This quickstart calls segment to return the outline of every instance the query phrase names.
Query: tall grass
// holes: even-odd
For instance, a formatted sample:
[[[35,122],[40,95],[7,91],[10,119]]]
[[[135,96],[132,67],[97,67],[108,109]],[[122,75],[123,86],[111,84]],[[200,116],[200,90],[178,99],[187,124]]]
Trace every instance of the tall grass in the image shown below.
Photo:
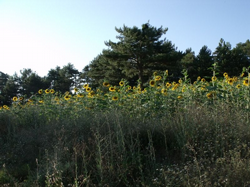
[[[240,80],[234,80],[233,84],[226,79],[213,81],[209,83],[199,80],[193,84],[188,83],[184,80],[179,81],[178,85],[165,86],[164,74],[162,80],[157,80],[144,91],[138,87],[130,89],[125,81],[116,91],[111,90],[107,93],[96,90],[94,94],[89,91],[81,92],[77,89],[75,96],[68,93],[62,95],[51,93],[38,94],[26,103],[16,97],[12,107],[0,110],[0,166],[0,185],[5,186],[156,186],[246,186],[250,185],[250,152],[249,148],[250,134],[248,99],[249,87]],[[236,84],[241,84],[241,88],[236,88]],[[76,97],[80,93],[85,97]]]

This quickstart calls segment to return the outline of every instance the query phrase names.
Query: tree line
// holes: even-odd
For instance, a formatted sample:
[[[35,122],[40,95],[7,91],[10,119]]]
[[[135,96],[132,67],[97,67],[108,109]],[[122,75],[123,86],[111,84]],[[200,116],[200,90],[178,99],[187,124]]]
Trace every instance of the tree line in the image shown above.
[[[135,26],[131,27],[124,26],[120,28],[114,28],[117,32],[117,42],[109,41],[104,42],[108,49],[105,49],[90,62],[80,73],[73,65],[69,63],[62,68],[58,66],[54,69],[49,70],[47,76],[41,77],[30,69],[24,69],[20,71],[20,75],[15,74],[10,76],[0,72],[0,104],[10,104],[12,96],[30,96],[35,93],[40,89],[52,88],[57,91],[63,93],[81,85],[87,82],[93,89],[101,86],[104,81],[108,82],[113,85],[117,85],[121,79],[125,79],[129,82],[131,86],[140,84],[142,89],[155,71],[160,71],[169,70],[169,81],[178,80],[182,75],[184,69],[189,75],[190,81],[194,81],[198,76],[205,77],[212,77],[212,72],[211,68],[215,61],[218,65],[217,70],[220,76],[225,72],[232,76],[234,75],[238,76],[242,71],[242,67],[249,67],[250,63],[250,42],[249,38],[245,43],[238,43],[233,49],[230,43],[221,39],[218,45],[213,53],[205,44],[196,56],[191,48],[181,51],[170,41],[163,37],[169,29],[161,27],[157,28],[145,22],[140,28]]]

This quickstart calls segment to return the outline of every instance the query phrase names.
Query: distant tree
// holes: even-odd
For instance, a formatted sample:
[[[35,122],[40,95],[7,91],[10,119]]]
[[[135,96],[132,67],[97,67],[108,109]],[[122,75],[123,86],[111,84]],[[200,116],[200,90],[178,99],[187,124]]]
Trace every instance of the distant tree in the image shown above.
[[[3,89],[5,86],[8,79],[9,75],[6,74],[2,72],[0,72],[0,95],[2,93]]]
[[[136,75],[139,80],[143,85],[151,72],[147,70],[156,70],[160,68],[160,64],[165,63],[165,68],[167,63],[166,58],[176,51],[171,42],[167,41],[164,39],[159,39],[167,32],[167,28],[163,29],[162,27],[158,28],[152,26],[148,23],[145,24],[143,24],[141,29],[135,26],[131,28],[124,25],[123,28],[114,28],[120,34],[117,36],[118,42],[109,41],[104,43],[110,48],[107,50],[103,50],[103,56],[111,62],[121,70],[122,70],[122,73],[129,77],[134,74]]]
[[[247,56],[250,57],[250,40],[249,39],[244,43],[238,43],[236,46],[236,48],[238,48],[242,49]]]
[[[21,95],[25,95],[29,97],[30,96],[35,93],[40,89],[44,89],[48,87],[48,84],[46,84],[45,80],[38,75],[30,69],[24,69],[19,72],[21,73],[20,80],[20,93]]]
[[[122,69],[122,68],[118,66],[116,62],[113,62],[103,56],[103,54],[99,54],[94,60],[92,60],[90,64],[84,68],[83,73],[83,77],[86,81],[92,85],[90,86],[95,88],[101,85],[104,81],[108,81],[111,85],[117,85],[122,78],[128,80],[132,85],[136,83],[134,83],[134,79],[137,79],[136,73],[135,69],[126,67],[123,67],[126,69]]]
[[[222,38],[219,43],[219,45],[216,49],[214,53],[216,56],[216,62],[217,60],[219,67],[220,65],[220,73],[223,74],[223,72],[227,72],[230,76],[239,75],[241,72],[243,67],[245,67],[249,66],[249,61],[246,53],[243,48],[239,46],[233,49],[232,51],[231,46],[232,45],[228,42],[225,42]]]
[[[182,58],[180,62],[181,64],[181,69],[183,69],[187,70],[187,72],[189,76],[189,78],[193,79],[193,78],[197,76],[197,70],[195,68],[195,59],[196,61],[195,52],[190,48],[188,48],[184,53]]]
[[[200,50],[198,55],[196,57],[195,64],[194,66],[197,71],[197,76],[207,77],[211,77],[213,75],[211,70],[208,69],[211,68],[213,63],[214,63],[213,56],[212,57],[212,52],[207,46],[203,46]]]
[[[73,65],[69,63],[67,65],[62,68],[61,69],[58,65],[55,69],[51,69],[48,73],[47,77],[46,78],[46,82],[50,84],[50,88],[52,88],[63,93],[67,91],[70,91],[73,87],[78,86],[78,82],[77,77],[78,79],[80,74],[79,71],[76,69],[75,69]]]
[[[21,96],[20,91],[20,78],[16,73],[12,76],[9,76],[5,86],[4,86],[3,90],[1,94],[2,104],[10,105],[12,101],[12,98],[15,96]]]

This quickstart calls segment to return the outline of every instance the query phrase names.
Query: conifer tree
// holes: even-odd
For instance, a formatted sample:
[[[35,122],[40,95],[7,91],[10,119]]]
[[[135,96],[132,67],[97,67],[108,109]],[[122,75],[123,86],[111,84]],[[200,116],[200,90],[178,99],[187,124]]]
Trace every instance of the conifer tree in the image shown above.
[[[174,46],[170,41],[166,41],[166,39],[160,39],[166,33],[168,29],[163,27],[157,28],[152,26],[148,23],[142,25],[142,29],[135,26],[131,28],[124,25],[123,28],[114,28],[120,34],[117,36],[118,42],[108,41],[104,43],[110,48],[103,51],[104,57],[114,64],[119,69],[127,76],[131,76],[131,74],[135,74],[141,83],[142,87],[149,75],[154,70],[161,69],[165,67],[169,60],[173,60],[168,57],[171,56],[175,56],[172,54],[176,52]],[[165,66],[162,66],[163,63]]]

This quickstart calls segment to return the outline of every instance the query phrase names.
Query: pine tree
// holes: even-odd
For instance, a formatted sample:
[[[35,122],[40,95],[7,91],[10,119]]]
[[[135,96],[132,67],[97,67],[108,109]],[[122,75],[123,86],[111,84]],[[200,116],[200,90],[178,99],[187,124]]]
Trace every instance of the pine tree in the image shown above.
[[[167,67],[166,65],[170,60],[169,56],[176,56],[172,54],[176,52],[174,46],[170,41],[166,41],[166,39],[161,39],[162,35],[166,33],[168,29],[163,27],[157,28],[152,26],[148,23],[143,24],[141,29],[135,26],[131,28],[124,25],[123,28],[115,28],[119,35],[117,36],[118,42],[109,41],[104,43],[110,48],[103,51],[104,57],[114,64],[119,69],[128,77],[134,74],[137,76],[142,86],[149,77],[153,70],[161,69]]]

